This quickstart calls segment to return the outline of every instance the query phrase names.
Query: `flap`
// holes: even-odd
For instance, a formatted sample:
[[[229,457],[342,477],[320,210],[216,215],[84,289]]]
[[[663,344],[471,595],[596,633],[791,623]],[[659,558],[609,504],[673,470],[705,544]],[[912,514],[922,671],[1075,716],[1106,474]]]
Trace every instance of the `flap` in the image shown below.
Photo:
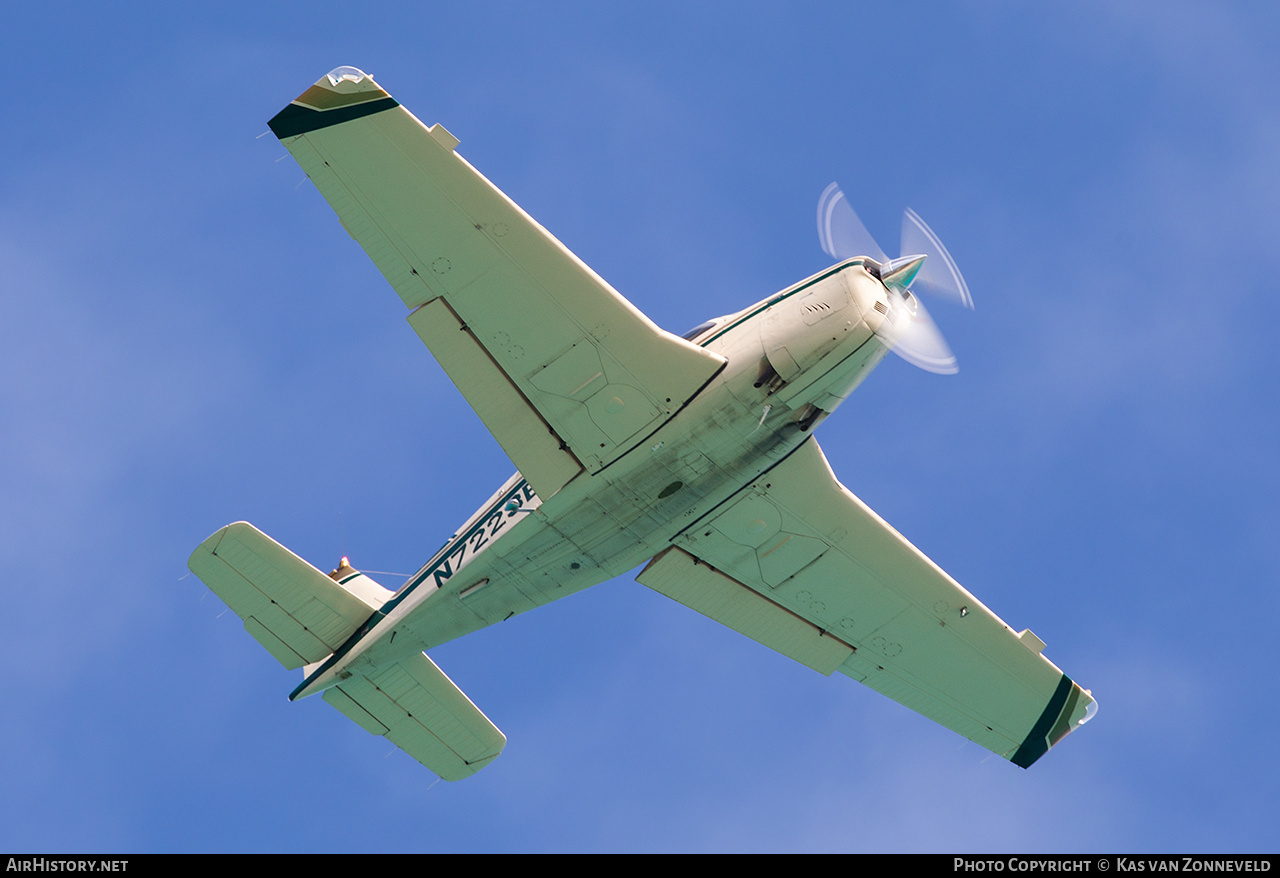
[[[670,547],[650,561],[638,577],[637,581],[807,666],[825,675],[833,673],[853,653],[851,647],[756,591],[703,563],[678,547]]]

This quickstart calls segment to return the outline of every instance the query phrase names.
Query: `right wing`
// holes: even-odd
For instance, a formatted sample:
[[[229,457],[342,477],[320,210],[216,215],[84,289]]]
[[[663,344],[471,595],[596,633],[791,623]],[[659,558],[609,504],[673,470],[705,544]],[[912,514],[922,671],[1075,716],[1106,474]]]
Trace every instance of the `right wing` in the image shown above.
[[[1094,699],[1041,654],[1045,644],[1029,631],[1015,632],[838,482],[815,440],[809,439],[787,458],[673,541],[675,545],[656,556],[638,577],[638,581],[826,675],[839,670],[1025,768],[1093,714]]]
[[[270,126],[413,312],[407,319],[540,497],[549,497],[581,471],[598,472],[661,426],[724,367],[724,358],[662,331],[456,153],[457,140],[439,125],[427,128],[360,70],[341,67],[321,79],[270,121]]]

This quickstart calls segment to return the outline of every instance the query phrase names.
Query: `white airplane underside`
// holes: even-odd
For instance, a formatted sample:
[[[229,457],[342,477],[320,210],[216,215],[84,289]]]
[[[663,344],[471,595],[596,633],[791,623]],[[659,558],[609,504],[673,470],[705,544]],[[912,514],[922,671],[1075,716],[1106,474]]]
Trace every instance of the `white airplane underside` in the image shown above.
[[[408,321],[520,470],[395,594],[344,564],[327,576],[245,522],[212,534],[191,556],[190,566],[245,622],[245,626],[285,667],[305,669],[293,699],[317,693],[367,730],[387,737],[446,780],[467,777],[497,757],[506,739],[423,651],[646,564],[638,581],[826,675],[839,670],[1025,768],[1094,713],[1095,701],[1041,654],[1044,644],[1029,631],[1015,632],[837,482],[811,431],[927,316],[906,288],[924,260],[854,256],[735,315],[713,320],[683,339],[659,329],[456,153],[457,140],[438,124],[427,128],[360,70],[338,67],[272,119],[270,125],[411,310]],[[919,356],[952,372],[946,343]]]

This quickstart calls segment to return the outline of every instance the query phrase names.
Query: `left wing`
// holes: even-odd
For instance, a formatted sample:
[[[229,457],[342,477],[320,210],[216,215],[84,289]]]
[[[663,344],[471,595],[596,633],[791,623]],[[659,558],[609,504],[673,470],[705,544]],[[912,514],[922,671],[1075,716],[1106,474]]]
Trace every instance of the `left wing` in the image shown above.
[[[823,673],[839,670],[1025,768],[1092,715],[1094,699],[1040,654],[1045,645],[1028,630],[1016,633],[838,482],[815,440],[811,439],[708,517],[672,541],[676,544],[654,558],[639,576],[638,581]]]
[[[596,473],[662,425],[719,371],[725,359],[661,330],[455,152],[458,141],[438,124],[427,128],[360,70],[340,67],[318,81],[268,123],[410,309],[409,322],[540,497],[547,498],[583,470]]]

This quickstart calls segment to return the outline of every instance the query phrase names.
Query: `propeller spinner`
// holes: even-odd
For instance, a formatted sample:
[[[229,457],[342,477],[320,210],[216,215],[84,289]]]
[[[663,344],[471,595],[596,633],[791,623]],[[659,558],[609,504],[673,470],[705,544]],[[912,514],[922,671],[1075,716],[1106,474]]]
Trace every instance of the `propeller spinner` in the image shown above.
[[[903,327],[893,326],[884,336],[897,354],[913,364],[931,372],[949,374],[959,371],[955,357],[916,293],[920,292],[973,309],[973,301],[967,286],[954,261],[939,239],[917,214],[909,208],[904,211],[900,252],[904,254],[892,260],[883,252],[857,216],[837,184],[833,182],[823,192],[818,205],[818,234],[823,251],[839,261],[861,255],[868,257],[876,264],[867,266],[897,298],[897,309],[910,317],[910,323]]]

